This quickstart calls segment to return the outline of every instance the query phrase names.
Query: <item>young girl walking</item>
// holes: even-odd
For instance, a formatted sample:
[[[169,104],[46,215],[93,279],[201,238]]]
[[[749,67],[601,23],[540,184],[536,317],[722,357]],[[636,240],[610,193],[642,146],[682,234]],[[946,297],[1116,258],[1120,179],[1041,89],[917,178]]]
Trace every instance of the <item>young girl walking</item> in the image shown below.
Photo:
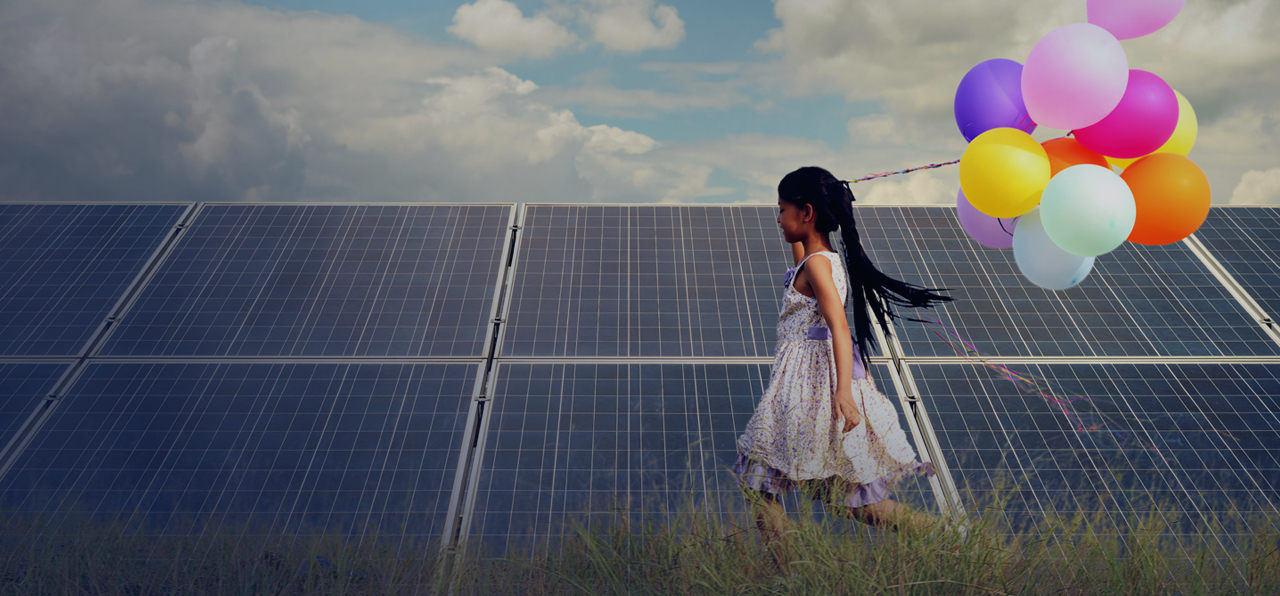
[[[899,424],[896,407],[875,386],[866,354],[876,345],[866,307],[869,302],[887,338],[891,334],[885,318],[885,299],[912,308],[953,299],[886,276],[871,263],[861,246],[852,207],[854,198],[848,186],[820,167],[803,167],[786,175],[778,185],[778,223],[797,263],[787,273],[771,379],[737,445],[738,454],[733,471],[753,506],[763,539],[779,569],[787,572],[794,554],[785,531],[787,517],[779,499],[795,487],[838,516],[897,531],[903,523],[923,528],[933,525],[934,520],[888,498],[892,487],[907,474],[935,475],[932,463],[920,463]],[[852,338],[844,311],[850,291],[854,299],[854,334]]]

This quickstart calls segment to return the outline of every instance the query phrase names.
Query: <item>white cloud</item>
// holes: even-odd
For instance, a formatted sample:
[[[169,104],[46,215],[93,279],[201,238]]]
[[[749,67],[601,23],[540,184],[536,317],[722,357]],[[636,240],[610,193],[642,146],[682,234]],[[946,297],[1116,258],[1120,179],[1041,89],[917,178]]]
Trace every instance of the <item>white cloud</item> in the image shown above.
[[[852,118],[847,122],[847,132],[852,141],[866,143],[888,143],[901,144],[901,138],[897,133],[898,128],[896,120],[891,114],[879,113]]]
[[[428,82],[441,88],[423,100],[425,126],[414,131],[442,143],[459,157],[473,160],[478,168],[489,162],[540,164],[566,152],[573,153],[585,152],[600,154],[624,153],[634,155],[648,152],[658,144],[653,139],[641,134],[605,125],[583,127],[570,111],[557,109],[549,105],[525,99],[537,86],[531,82],[523,80],[498,67],[489,67],[482,73],[458,77],[431,78]],[[411,121],[401,121],[412,128]]]
[[[174,3],[155,0],[125,0],[87,5],[70,0],[0,4],[0,53],[7,57],[0,101],[7,113],[0,121],[0,182],[16,200],[235,201],[239,200],[448,201],[453,202],[686,200],[721,190],[704,188],[710,167],[684,161],[647,135],[606,124],[582,125],[572,112],[537,98],[538,85],[492,65],[492,54],[437,44],[349,17],[273,10],[230,3]]]
[[[723,138],[691,142],[670,148],[664,154],[670,159],[679,163],[700,165],[725,171],[750,185],[743,194],[734,194],[734,202],[769,203],[776,201],[776,185],[787,172],[803,165],[818,165],[840,163],[840,159],[824,143],[811,139],[754,134],[727,135]]]
[[[588,135],[586,139],[586,147],[598,153],[604,154],[621,152],[631,154],[642,154],[651,150],[658,144],[653,139],[642,134],[605,125],[595,125],[584,129]]]
[[[179,149],[195,179],[205,181],[214,176],[234,178],[253,170],[252,164],[263,165],[277,159],[281,164],[300,158],[300,152],[310,140],[298,122],[299,115],[296,110],[275,110],[256,85],[236,82],[235,61],[238,49],[237,40],[219,36],[201,39],[189,51],[191,98],[188,124],[197,137],[190,142],[180,143]],[[278,194],[271,184],[261,184],[248,188],[255,196],[263,198]],[[165,125],[175,126],[182,122],[172,111],[165,114]]]
[[[552,104],[582,106],[588,108],[594,114],[606,116],[637,117],[655,118],[672,111],[696,109],[725,109],[748,102],[748,97],[734,89],[733,85],[699,86],[684,92],[666,92],[647,88],[621,89],[607,83],[589,83],[576,87],[549,86],[539,92],[539,98]]]
[[[851,185],[859,205],[939,205],[954,206],[957,198],[957,184],[949,177],[945,177],[930,170],[914,172],[905,177],[877,179]]]
[[[522,55],[538,58],[547,58],[575,42],[577,38],[565,28],[544,14],[526,19],[516,4],[503,0],[477,0],[471,4],[464,4],[456,10],[452,25],[447,28],[450,33],[484,50],[513,55]]]
[[[1251,170],[1244,173],[1239,184],[1235,188],[1229,201],[1230,204],[1250,205],[1280,205],[1280,167],[1264,170]]]
[[[593,32],[594,39],[607,48],[618,51],[632,53],[652,49],[668,49],[676,47],[685,37],[684,24],[674,7],[660,4],[656,5],[654,0],[587,0],[588,7],[584,7],[583,19]]]

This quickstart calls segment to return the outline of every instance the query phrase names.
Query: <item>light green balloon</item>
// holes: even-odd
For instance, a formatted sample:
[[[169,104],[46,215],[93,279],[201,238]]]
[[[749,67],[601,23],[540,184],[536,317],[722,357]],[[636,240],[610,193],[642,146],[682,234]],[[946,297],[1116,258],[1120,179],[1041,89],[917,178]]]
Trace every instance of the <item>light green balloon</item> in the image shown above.
[[[1136,203],[1132,192],[1125,181],[1111,170],[1094,164],[1080,164],[1063,169],[1051,179],[1044,189],[1039,206],[1044,229],[1050,239],[1064,251],[1080,256],[1098,256],[1112,251],[1125,241],[1132,232],[1136,219]]]

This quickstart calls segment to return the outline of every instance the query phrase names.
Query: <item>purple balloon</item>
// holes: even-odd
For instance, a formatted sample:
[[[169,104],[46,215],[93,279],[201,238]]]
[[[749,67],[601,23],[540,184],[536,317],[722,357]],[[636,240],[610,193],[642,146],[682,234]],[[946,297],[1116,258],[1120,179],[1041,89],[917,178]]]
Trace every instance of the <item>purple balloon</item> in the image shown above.
[[[1007,249],[1012,247],[1014,229],[1016,225],[1015,218],[997,218],[981,212],[971,205],[963,193],[959,191],[957,197],[957,210],[958,218],[965,232],[973,239],[979,243],[990,248],[1001,249]]]
[[[988,130],[1003,127],[1014,128],[1030,134],[1036,127],[1036,123],[1032,121],[1023,102],[1021,84],[1023,66],[1016,61],[999,58],[987,60],[976,65],[967,72],[957,88],[954,103],[954,119],[967,142]]]

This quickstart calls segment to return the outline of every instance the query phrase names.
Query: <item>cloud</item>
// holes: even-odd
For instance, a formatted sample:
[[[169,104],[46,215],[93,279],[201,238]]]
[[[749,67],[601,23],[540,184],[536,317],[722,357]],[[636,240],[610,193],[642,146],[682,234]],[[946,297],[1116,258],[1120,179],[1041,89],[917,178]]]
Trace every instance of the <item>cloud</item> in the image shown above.
[[[231,3],[174,3],[155,0],[127,0],[86,4],[68,0],[0,4],[0,50],[6,57],[0,89],[0,179],[10,200],[141,201],[337,200],[402,202],[621,201],[687,200],[704,193],[709,166],[683,162],[653,137],[607,124],[582,125],[571,111],[537,98],[538,85],[493,65],[491,53],[435,43],[350,17],[274,10]]]
[[[725,109],[748,102],[748,96],[735,90],[732,85],[695,85],[687,92],[666,92],[648,88],[621,89],[607,83],[589,83],[575,87],[549,86],[539,92],[539,98],[552,104],[582,106],[595,115],[612,116],[656,118],[673,111],[700,109]]]
[[[1280,167],[1263,171],[1257,170],[1252,170],[1245,172],[1230,198],[1229,203],[1243,205],[1275,205],[1280,204]]]
[[[694,164],[726,172],[750,185],[742,194],[735,193],[733,202],[772,203],[776,201],[777,182],[789,171],[801,165],[817,165],[839,163],[838,155],[819,140],[751,133],[728,135],[723,138],[695,141],[672,147],[665,152],[668,158],[679,163]]]
[[[1014,0],[990,0],[980,3],[938,3],[925,0],[773,0],[779,26],[767,32],[755,47],[776,57],[773,67],[779,93],[801,96],[836,93],[853,102],[874,102],[875,112],[849,120],[847,155],[864,158],[869,170],[893,169],[958,158],[965,146],[953,120],[952,103],[956,86],[970,67],[986,59],[1001,57],[1023,62],[1036,42],[1054,28],[1085,20],[1084,6],[1071,3],[1021,2]],[[1269,169],[1274,163],[1280,102],[1280,40],[1273,34],[1280,25],[1280,4],[1270,0],[1221,0],[1216,2],[1188,3],[1170,25],[1152,35],[1123,42],[1130,67],[1148,70],[1161,76],[1191,100],[1200,122],[1200,138],[1190,157],[1204,169],[1214,189],[1234,188],[1245,171]],[[1039,128],[1035,137],[1043,140],[1066,132]],[[902,160],[893,165],[883,161],[890,154]],[[878,146],[885,152],[868,151]]]
[[[404,120],[396,124],[413,129],[449,149],[461,158],[474,160],[473,167],[483,168],[485,164],[523,162],[531,165],[544,163],[567,151],[573,152],[642,154],[654,148],[657,142],[645,135],[604,125],[583,127],[570,111],[556,109],[549,105],[523,99],[538,87],[531,82],[523,80],[498,67],[488,67],[482,73],[458,77],[439,77],[427,81],[440,89],[423,100],[423,118],[417,127]]]
[[[906,177],[879,179],[852,186],[859,205],[936,205],[955,206],[958,186],[952,178],[926,170],[915,172]],[[865,189],[859,187],[865,185]]]
[[[170,31],[144,37],[126,34],[120,18],[103,18],[92,9],[56,20],[43,20],[39,10],[19,27],[7,12],[19,8],[12,5],[0,13],[0,22],[9,23],[0,34],[0,52],[7,56],[0,101],[6,117],[0,120],[0,175],[9,198],[24,200],[213,200],[251,196],[265,199],[295,196],[304,185],[304,155],[311,140],[302,128],[298,111],[268,99],[260,86],[240,69],[241,48],[235,40],[203,30],[189,30],[185,41],[177,43]],[[138,27],[146,27],[148,19],[132,18]],[[152,17],[163,22],[165,10]]]
[[[464,4],[457,9],[453,18],[453,24],[447,28],[450,33],[484,50],[505,54],[544,58],[553,56],[560,50],[573,44],[578,39],[565,28],[547,16],[541,15],[526,19],[517,6],[505,0],[477,0],[471,4]]]
[[[668,49],[676,47],[685,37],[684,24],[675,8],[667,5],[655,4],[654,0],[587,0],[581,16],[592,32],[594,40],[607,48],[622,52],[633,53],[651,49]]]

